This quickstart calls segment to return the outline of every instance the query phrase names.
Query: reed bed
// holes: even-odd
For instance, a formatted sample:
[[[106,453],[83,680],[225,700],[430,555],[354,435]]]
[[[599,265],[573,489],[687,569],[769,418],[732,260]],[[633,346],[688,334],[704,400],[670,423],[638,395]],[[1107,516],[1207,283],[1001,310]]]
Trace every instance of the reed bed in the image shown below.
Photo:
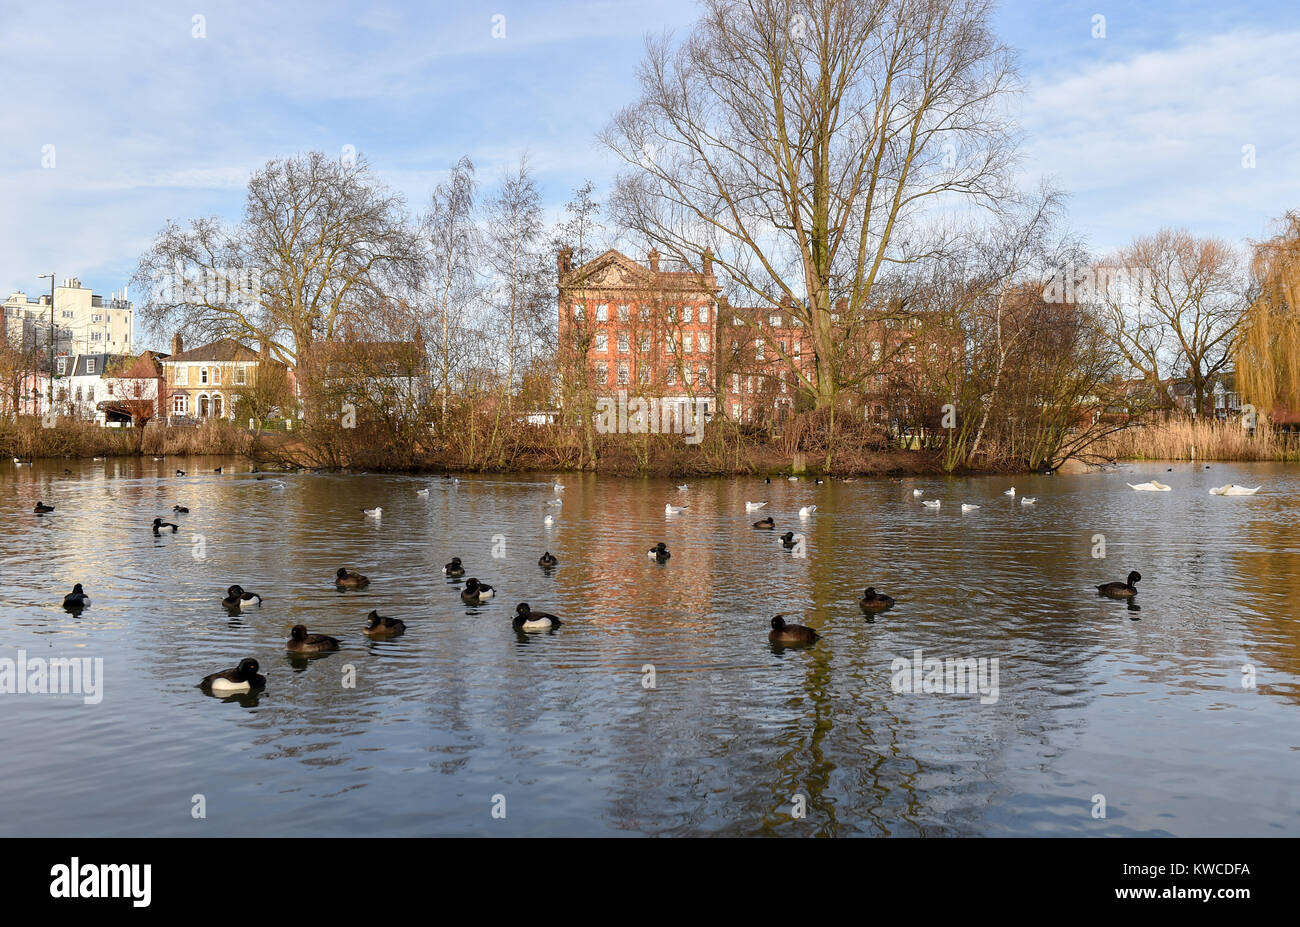
[[[1279,431],[1266,422],[1260,422],[1253,434],[1238,422],[1224,422],[1182,419],[1173,419],[1134,426],[1107,436],[1090,448],[1090,453],[1118,460],[1187,460],[1191,459],[1221,461],[1271,461],[1300,462],[1300,434]]]

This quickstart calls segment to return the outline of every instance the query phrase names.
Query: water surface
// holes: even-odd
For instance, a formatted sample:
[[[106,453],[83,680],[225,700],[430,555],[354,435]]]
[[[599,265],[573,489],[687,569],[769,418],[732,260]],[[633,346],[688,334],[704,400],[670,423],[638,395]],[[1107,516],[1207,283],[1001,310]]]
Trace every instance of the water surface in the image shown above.
[[[826,483],[752,480],[665,481],[566,475],[558,509],[551,474],[493,478],[294,474],[258,480],[237,460],[0,464],[0,656],[103,658],[103,702],[90,706],[77,696],[0,694],[0,832],[9,835],[1169,835],[1300,835],[1300,555],[1300,468],[1279,464],[1143,465],[1103,474]],[[893,692],[890,664],[919,650],[927,657],[998,659],[999,695]],[[194,684],[249,655],[270,679],[260,697],[226,700],[204,696]],[[439,569],[454,554],[499,594],[489,605],[467,608]],[[342,653],[291,662],[282,645],[296,622],[343,639]],[[824,635],[809,649],[773,649],[767,623],[778,612]],[[520,600],[565,619],[553,633],[517,634],[508,620]],[[1122,578],[1140,569],[1139,612],[1095,594],[1095,584]],[[807,538],[802,559],[749,525],[767,513]],[[370,608],[407,621],[405,636],[374,643],[359,633]],[[856,604],[867,584],[896,596],[898,606],[868,622]],[[219,601],[236,581],[266,600],[231,618]],[[369,575],[370,589],[340,594],[330,580],[341,565]],[[59,607],[74,582],[84,583],[93,605],[75,617]],[[147,525],[180,502],[180,533],[154,537]],[[1207,490],[1228,481],[1265,488],[1255,497],[1212,497]],[[1175,487],[1171,493],[1134,493],[1124,485],[1157,478]],[[645,555],[661,539],[674,555],[662,566]],[[536,560],[548,548],[561,562],[548,576]],[[38,497],[57,506],[50,517],[31,514]],[[746,514],[744,501],[771,500],[763,512]],[[792,818],[795,796],[806,802],[806,818]],[[924,509],[912,489],[944,504]],[[666,517],[666,501],[690,507]]]

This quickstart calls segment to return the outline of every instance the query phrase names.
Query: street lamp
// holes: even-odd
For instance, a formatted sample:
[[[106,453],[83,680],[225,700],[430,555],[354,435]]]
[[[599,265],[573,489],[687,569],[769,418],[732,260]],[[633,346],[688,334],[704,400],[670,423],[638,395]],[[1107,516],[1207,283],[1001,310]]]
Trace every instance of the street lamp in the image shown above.
[[[51,279],[50,306],[49,355],[47,412],[54,409],[54,393],[53,389],[54,369],[54,327],[55,323],[54,310],[55,280],[55,273],[37,275],[39,280],[47,278]]]

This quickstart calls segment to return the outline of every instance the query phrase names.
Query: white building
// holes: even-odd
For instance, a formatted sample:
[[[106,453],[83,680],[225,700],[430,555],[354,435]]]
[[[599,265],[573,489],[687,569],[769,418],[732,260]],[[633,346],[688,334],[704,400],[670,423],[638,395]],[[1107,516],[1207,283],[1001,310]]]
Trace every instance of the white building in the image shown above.
[[[54,289],[55,354],[104,354],[133,355],[133,307],[124,292],[105,297],[94,294],[73,277]],[[20,290],[9,295],[3,305],[4,329],[10,344],[16,347],[45,349],[49,343],[50,298],[48,294],[30,296]]]

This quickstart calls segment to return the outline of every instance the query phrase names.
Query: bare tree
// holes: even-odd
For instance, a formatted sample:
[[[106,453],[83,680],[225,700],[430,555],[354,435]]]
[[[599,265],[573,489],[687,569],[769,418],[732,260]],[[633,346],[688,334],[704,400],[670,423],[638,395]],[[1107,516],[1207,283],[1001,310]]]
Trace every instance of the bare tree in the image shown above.
[[[364,158],[344,162],[315,152],[271,162],[251,177],[242,221],[232,228],[214,217],[193,220],[187,228],[170,221],[140,260],[133,278],[134,289],[147,295],[140,305],[141,318],[158,333],[172,327],[202,338],[230,337],[267,344],[274,358],[297,368],[300,387],[310,397],[313,381],[310,360],[314,343],[335,341],[346,323],[361,324],[371,306],[395,293],[414,292],[423,277],[424,264],[417,233],[406,222],[402,199],[375,180]]]
[[[470,310],[480,298],[477,262],[480,255],[482,236],[475,217],[475,197],[477,185],[473,164],[468,157],[462,157],[452,169],[449,177],[435,188],[423,224],[429,255],[434,308],[440,323],[439,358],[441,419],[445,424],[452,381],[455,328],[462,328]]]
[[[1089,300],[1097,309],[1103,332],[1108,336],[1130,366],[1157,385],[1166,371],[1185,374],[1191,386],[1194,413],[1204,413],[1215,378],[1231,366],[1234,344],[1248,301],[1248,286],[1240,257],[1228,243],[1215,238],[1197,238],[1185,230],[1164,229],[1153,235],[1139,238],[1095,267]]]
[[[543,258],[540,247],[544,227],[541,199],[524,154],[515,168],[506,171],[497,190],[487,205],[486,257],[496,275],[494,303],[505,326],[506,366],[503,383],[508,407],[512,407],[521,330],[546,299],[542,291]]]
[[[650,40],[640,74],[641,100],[617,114],[602,140],[634,169],[620,178],[612,203],[618,221],[693,267],[705,246],[747,297],[775,307],[792,298],[812,340],[813,362],[806,376],[792,357],[781,357],[818,409],[831,407],[841,382],[842,327],[880,308],[875,288],[890,265],[927,260],[943,243],[924,233],[921,213],[933,203],[994,203],[1006,195],[1015,139],[1014,127],[1005,114],[1004,98],[1015,89],[1011,56],[993,37],[988,0],[704,0],[704,14],[688,40],[676,47],[667,38]],[[839,298],[848,300],[840,319],[832,319]]]

